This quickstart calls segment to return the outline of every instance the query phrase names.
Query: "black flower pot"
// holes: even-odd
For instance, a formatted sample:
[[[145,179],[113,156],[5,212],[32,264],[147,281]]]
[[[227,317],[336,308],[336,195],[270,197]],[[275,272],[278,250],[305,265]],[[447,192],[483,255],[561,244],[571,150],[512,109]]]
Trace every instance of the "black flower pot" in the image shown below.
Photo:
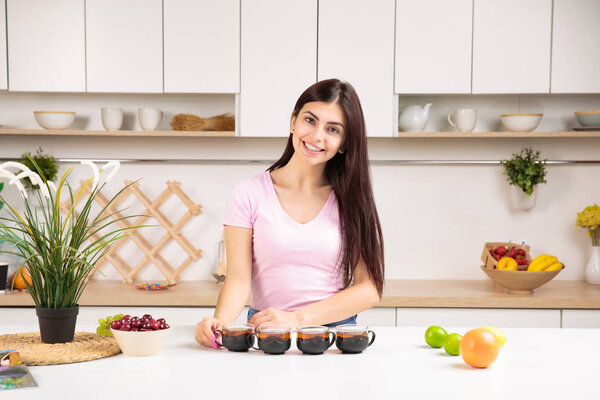
[[[64,343],[73,341],[79,306],[58,309],[46,308],[40,308],[36,307],[36,313],[38,317],[41,338],[42,342],[51,344],[56,343]]]

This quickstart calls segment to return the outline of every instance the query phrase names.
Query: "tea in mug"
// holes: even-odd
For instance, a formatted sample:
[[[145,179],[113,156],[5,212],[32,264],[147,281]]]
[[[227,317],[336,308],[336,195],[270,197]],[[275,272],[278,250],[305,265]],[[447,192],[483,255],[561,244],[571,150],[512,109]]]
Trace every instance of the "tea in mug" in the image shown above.
[[[351,325],[342,325],[337,327],[336,337],[336,346],[344,353],[359,353],[363,351],[373,343],[375,339],[375,333],[366,327]],[[369,341],[369,333],[373,334]]]
[[[240,352],[247,351],[252,345],[252,336],[254,332],[254,326],[250,324],[230,324],[223,327],[222,331],[218,331],[221,335],[221,344],[229,350]]]
[[[258,350],[261,350],[267,354],[282,354],[291,348],[291,329],[287,327],[272,325],[266,325],[258,328],[258,333],[253,335],[257,337],[258,346]]]
[[[297,335],[297,347],[305,354],[321,354],[327,350],[336,340],[336,336],[334,332],[330,332],[329,328],[322,326],[309,326],[307,327],[299,327]]]

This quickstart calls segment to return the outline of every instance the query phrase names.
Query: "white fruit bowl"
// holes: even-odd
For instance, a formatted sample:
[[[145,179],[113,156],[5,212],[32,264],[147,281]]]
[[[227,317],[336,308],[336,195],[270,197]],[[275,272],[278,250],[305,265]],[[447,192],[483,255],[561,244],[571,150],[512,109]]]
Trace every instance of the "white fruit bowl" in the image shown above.
[[[41,127],[45,129],[65,129],[69,127],[73,122],[75,118],[76,112],[49,111],[33,111],[36,120]]]
[[[110,329],[123,353],[128,356],[149,356],[158,354],[162,348],[172,328],[153,331],[124,331],[116,330]]]
[[[577,120],[581,126],[600,126],[600,110],[595,111],[582,111],[574,113]]]
[[[539,124],[542,118],[543,114],[501,114],[500,118],[503,125],[507,130],[515,132],[526,132],[533,131]]]

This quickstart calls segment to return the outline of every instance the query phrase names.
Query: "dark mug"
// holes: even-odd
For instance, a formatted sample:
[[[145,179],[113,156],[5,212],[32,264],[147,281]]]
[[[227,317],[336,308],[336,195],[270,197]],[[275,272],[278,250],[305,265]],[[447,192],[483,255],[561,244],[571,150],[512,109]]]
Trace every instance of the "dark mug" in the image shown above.
[[[215,330],[214,332],[219,334],[221,342],[216,344],[218,345],[226,347],[229,351],[242,352],[248,351],[251,346],[252,348],[252,336],[255,330],[254,326],[252,324],[242,323],[234,323],[232,324],[228,324],[223,326],[222,330]]]
[[[333,345],[336,340],[336,334],[327,327],[323,326],[306,326],[298,328],[296,344],[299,350],[300,350],[305,354],[310,354],[315,355],[324,353],[327,349]]]
[[[261,350],[267,354],[282,354],[291,348],[291,328],[286,326],[274,325],[263,325],[257,329],[257,333],[253,334],[252,342],[252,346],[254,349]],[[254,347],[254,337],[256,337],[258,347]]]
[[[341,325],[336,328],[336,346],[344,353],[360,353],[368,347],[374,342],[376,336],[374,331],[369,330],[367,326],[347,325]],[[369,341],[369,334],[373,335]]]

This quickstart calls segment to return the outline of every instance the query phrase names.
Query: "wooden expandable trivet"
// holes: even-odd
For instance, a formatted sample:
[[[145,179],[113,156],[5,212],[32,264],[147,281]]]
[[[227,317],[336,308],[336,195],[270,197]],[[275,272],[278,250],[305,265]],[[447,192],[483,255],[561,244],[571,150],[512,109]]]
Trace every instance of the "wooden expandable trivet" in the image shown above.
[[[50,365],[80,362],[102,358],[114,355],[120,353],[121,351],[116,341],[113,337],[85,332],[76,332],[72,342],[51,344],[42,343],[39,331],[38,332],[24,333],[0,335],[0,349],[13,349],[19,351],[24,363],[30,365]]]

